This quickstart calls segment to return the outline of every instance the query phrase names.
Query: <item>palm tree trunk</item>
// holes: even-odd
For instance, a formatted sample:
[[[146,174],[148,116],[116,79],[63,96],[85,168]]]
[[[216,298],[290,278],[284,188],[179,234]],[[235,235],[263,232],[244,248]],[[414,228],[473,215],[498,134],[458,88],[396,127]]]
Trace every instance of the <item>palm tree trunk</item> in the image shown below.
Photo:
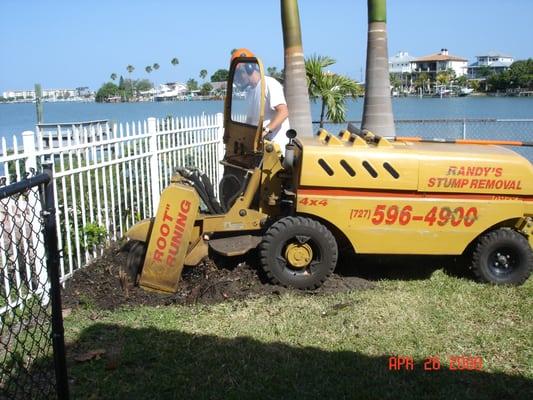
[[[368,32],[365,88],[364,107],[362,122],[362,129],[366,129],[382,136],[395,136],[395,130],[390,91],[390,84],[388,60],[386,20],[386,0],[368,0]]]
[[[320,122],[320,128],[323,128],[323,124],[325,111],[325,102],[323,98],[322,101],[321,109]]]
[[[301,34],[299,14],[297,0],[281,0],[281,12],[284,44],[285,66],[285,78],[284,82],[286,99],[289,112],[289,120],[291,128],[296,130],[299,135],[308,136],[312,136],[312,123],[304,57]]]

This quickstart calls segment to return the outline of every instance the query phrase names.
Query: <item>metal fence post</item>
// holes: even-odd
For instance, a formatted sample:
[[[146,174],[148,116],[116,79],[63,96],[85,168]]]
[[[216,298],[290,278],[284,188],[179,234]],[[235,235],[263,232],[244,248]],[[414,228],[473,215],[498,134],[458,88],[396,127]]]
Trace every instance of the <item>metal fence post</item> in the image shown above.
[[[216,116],[217,136],[218,140],[217,145],[217,154],[218,174],[217,178],[219,183],[222,178],[224,171],[224,167],[220,163],[223,159],[225,151],[224,136],[224,117],[223,113],[217,113]]]
[[[62,314],[61,297],[59,278],[59,262],[60,258],[58,249],[57,228],[55,215],[56,209],[54,199],[54,186],[52,164],[45,165],[44,173],[48,175],[50,180],[44,187],[44,200],[45,208],[43,214],[45,223],[44,230],[45,244],[47,251],[47,267],[50,283],[50,289],[52,312],[52,343],[54,352],[54,362],[56,377],[57,392],[59,400],[65,400],[69,399],[68,381],[64,340],[64,331]]]
[[[463,139],[466,139],[466,120],[467,119],[463,118]]]
[[[159,203],[160,197],[160,191],[159,168],[158,166],[159,162],[158,158],[157,137],[157,125],[156,118],[152,117],[147,119],[148,125],[148,133],[150,134],[149,141],[150,165],[151,187],[152,209],[152,216],[156,215]]]

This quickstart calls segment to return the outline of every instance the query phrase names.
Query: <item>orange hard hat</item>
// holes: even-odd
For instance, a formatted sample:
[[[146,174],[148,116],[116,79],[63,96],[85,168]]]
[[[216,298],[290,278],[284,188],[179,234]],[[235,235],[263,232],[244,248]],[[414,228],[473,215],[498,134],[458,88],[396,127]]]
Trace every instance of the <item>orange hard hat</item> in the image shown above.
[[[254,57],[254,54],[249,50],[245,48],[240,48],[233,51],[231,57],[231,63],[235,58],[242,57]]]

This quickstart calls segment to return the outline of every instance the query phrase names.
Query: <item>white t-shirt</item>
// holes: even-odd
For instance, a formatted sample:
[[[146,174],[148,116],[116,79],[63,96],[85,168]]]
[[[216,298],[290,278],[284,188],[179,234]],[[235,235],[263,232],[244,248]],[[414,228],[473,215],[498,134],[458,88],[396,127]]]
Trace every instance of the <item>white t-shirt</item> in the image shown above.
[[[282,85],[275,79],[265,75],[265,109],[263,126],[267,126],[276,113],[275,107],[281,104],[286,104],[285,98]],[[254,88],[250,88],[246,97],[248,103],[247,110],[247,123],[254,125],[257,125],[259,117],[259,109],[261,90],[261,86],[259,82]],[[286,132],[290,127],[288,118],[286,118],[280,126],[269,135],[274,141],[280,145],[282,151],[285,151],[285,146],[288,142],[288,138],[286,136]]]

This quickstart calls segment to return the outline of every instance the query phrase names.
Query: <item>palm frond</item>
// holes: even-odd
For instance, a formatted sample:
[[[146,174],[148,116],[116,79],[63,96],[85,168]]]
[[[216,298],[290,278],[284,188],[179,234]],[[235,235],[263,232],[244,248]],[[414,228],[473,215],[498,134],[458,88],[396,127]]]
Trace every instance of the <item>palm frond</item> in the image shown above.
[[[320,99],[326,108],[326,115],[328,119],[334,122],[344,122],[346,114],[345,98],[350,96],[353,97],[358,96],[362,90],[357,82],[348,77],[324,70],[335,63],[335,59],[325,56],[313,55],[306,59],[305,65],[308,84],[309,95],[314,102]]]

